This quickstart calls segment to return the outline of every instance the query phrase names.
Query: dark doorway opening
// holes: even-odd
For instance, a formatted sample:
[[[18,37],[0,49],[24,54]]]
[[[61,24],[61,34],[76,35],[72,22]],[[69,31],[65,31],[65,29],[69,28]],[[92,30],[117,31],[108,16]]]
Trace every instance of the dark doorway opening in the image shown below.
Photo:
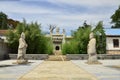
[[[57,47],[54,49],[59,50],[59,46],[55,46]]]

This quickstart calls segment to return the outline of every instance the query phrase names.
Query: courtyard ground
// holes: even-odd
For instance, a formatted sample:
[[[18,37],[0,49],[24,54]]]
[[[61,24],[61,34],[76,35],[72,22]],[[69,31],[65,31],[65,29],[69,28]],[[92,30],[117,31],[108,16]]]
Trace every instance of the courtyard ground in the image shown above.
[[[30,63],[26,65],[16,65],[11,63],[16,61],[12,60],[6,60],[4,61],[0,61],[0,80],[120,80],[120,60],[100,60],[100,62],[104,63],[101,65],[91,65],[85,64],[86,60],[81,60],[63,61],[51,61],[33,60],[29,60]]]
[[[29,60],[29,62],[32,62],[26,65],[21,65],[11,64],[17,60],[6,60],[4,61],[0,61],[0,80],[17,80],[23,75],[33,69],[42,62],[44,61],[36,60]]]
[[[89,65],[84,63],[88,61],[85,60],[73,60],[72,62],[81,68],[96,76],[99,80],[120,80],[120,59],[118,60],[98,60],[103,64],[99,65]]]

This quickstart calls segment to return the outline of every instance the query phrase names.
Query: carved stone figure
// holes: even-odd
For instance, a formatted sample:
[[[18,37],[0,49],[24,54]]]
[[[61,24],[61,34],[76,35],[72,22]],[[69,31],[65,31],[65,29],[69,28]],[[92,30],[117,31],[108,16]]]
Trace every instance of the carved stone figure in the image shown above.
[[[65,29],[63,29],[63,34],[65,34]]]
[[[96,45],[96,38],[95,40],[94,35],[92,31],[89,36],[90,40],[88,44],[88,47],[87,52],[89,56],[88,61],[87,63],[90,64],[95,64],[99,63],[97,59]]]
[[[59,34],[59,27],[57,27],[56,30],[56,34]]]
[[[17,64],[22,64],[27,63],[27,59],[26,61],[25,57],[27,46],[27,44],[25,40],[25,35],[22,31],[21,36],[19,40],[18,52],[17,59]]]
[[[49,26],[50,34],[54,33],[53,32],[53,30],[57,27],[53,25],[51,25]]]
[[[63,32],[63,37],[62,44],[66,43],[65,42],[66,35],[65,34],[65,29],[64,28],[62,34]]]

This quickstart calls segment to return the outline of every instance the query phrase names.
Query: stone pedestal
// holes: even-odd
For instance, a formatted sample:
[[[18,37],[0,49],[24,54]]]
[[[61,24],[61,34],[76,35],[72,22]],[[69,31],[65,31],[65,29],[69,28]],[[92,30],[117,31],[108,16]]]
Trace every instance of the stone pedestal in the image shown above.
[[[85,63],[90,64],[101,64],[97,59],[97,55],[95,54],[96,55],[89,56],[88,61]]]
[[[18,60],[15,62],[12,63],[14,64],[27,64],[28,62],[28,60]]]

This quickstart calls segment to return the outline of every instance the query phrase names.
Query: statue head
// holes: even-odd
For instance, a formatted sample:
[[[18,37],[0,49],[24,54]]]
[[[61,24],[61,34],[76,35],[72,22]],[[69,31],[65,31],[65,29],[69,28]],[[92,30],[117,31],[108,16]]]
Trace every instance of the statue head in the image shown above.
[[[25,35],[23,31],[21,34],[21,38],[25,39]]]
[[[65,29],[63,29],[63,34],[65,34]]]
[[[90,39],[94,38],[94,35],[92,31],[89,36]]]
[[[56,33],[59,34],[59,27],[56,27]]]

